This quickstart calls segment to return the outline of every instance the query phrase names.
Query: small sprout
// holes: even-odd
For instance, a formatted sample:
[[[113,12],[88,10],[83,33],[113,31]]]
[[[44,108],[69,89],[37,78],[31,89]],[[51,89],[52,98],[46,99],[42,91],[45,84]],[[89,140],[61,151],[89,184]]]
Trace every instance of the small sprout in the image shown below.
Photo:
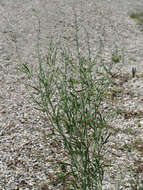
[[[133,19],[140,19],[138,18],[143,17],[143,12],[139,12],[137,13],[133,13],[129,16]]]
[[[121,55],[113,54],[112,55],[112,61],[115,63],[119,63],[121,60]]]
[[[132,61],[136,62],[136,58],[131,57],[131,58],[128,59],[131,61]]]
[[[59,168],[58,164],[54,164],[53,167],[55,170]]]
[[[141,24],[143,24],[143,12],[137,12],[139,13],[134,13],[130,14],[130,18],[135,19]]]
[[[138,127],[142,127],[141,126],[140,120],[137,124]]]
[[[143,18],[140,18],[139,21],[140,24],[143,24]]]

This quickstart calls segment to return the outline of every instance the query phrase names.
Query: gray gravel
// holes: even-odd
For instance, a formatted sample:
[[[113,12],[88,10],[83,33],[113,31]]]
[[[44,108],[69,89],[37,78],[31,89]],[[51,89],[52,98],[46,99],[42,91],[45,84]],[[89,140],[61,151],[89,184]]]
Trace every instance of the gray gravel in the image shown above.
[[[55,41],[62,35],[63,39],[63,43],[68,44],[74,49],[73,39],[74,31],[74,10],[75,10],[80,28],[80,44],[84,51],[87,46],[83,26],[86,28],[89,34],[92,53],[96,55],[102,42],[102,56],[105,62],[110,62],[112,53],[116,51],[120,53],[123,48],[124,52],[124,62],[123,60],[115,65],[114,69],[117,70],[121,69],[123,73],[131,73],[132,67],[136,67],[137,73],[139,77],[129,81],[123,85],[126,89],[131,90],[135,95],[131,98],[124,95],[124,108],[138,111],[143,109],[142,101],[143,87],[143,34],[142,28],[133,20],[128,16],[131,12],[143,10],[143,0],[90,0],[86,1],[80,0],[13,0],[0,0],[0,92],[0,189],[5,190],[29,189],[36,190],[40,189],[40,183],[49,183],[53,170],[53,159],[59,159],[62,152],[51,146],[52,139],[47,143],[43,142],[44,134],[49,132],[37,114],[39,113],[33,109],[29,94],[24,86],[26,79],[23,74],[19,73],[16,69],[19,64],[24,63],[29,64],[34,66],[38,61],[37,54],[37,50],[39,23],[40,19],[40,51],[42,56],[46,55],[49,41],[52,36]],[[139,158],[135,151],[128,154],[119,150],[117,150],[111,147],[112,155],[114,159],[113,176],[118,173],[116,166],[123,165],[134,164],[130,156]],[[126,121],[119,117],[112,124],[119,128],[124,129],[128,127],[133,127],[139,134],[141,139],[143,136],[143,125],[140,129],[136,128],[136,123],[139,118],[132,118]],[[134,141],[134,137],[123,134],[118,134],[112,138],[111,145],[118,141],[121,147],[127,141]],[[117,189],[114,183],[116,181],[109,182],[109,176],[105,176],[105,189]],[[47,189],[53,190],[63,188],[48,185]],[[128,184],[124,182],[121,186],[126,185],[121,189],[127,189]],[[52,151],[56,149],[58,153],[54,156]],[[140,120],[143,124],[143,115]]]

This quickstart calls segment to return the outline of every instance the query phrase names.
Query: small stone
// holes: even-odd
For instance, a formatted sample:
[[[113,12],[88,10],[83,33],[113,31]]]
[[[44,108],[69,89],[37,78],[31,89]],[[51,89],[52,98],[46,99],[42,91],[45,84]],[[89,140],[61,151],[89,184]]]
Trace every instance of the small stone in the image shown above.
[[[45,184],[41,184],[41,186],[40,190],[49,190],[48,185],[49,184],[43,183]]]

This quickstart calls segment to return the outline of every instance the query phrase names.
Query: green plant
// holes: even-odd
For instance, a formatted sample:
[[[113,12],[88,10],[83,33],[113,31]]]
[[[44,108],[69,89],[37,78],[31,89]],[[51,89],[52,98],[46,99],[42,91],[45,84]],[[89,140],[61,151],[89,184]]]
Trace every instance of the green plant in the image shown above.
[[[62,137],[65,149],[69,156],[69,163],[62,163],[65,169],[63,172],[57,174],[59,182],[65,182],[68,176],[72,176],[72,180],[70,182],[70,189],[90,190],[101,189],[102,187],[102,182],[104,174],[104,167],[106,167],[104,160],[104,155],[103,146],[107,143],[110,136],[104,115],[104,109],[102,109],[102,104],[106,97],[106,92],[110,84],[110,80],[108,76],[109,70],[105,65],[101,65],[102,73],[98,71],[95,58],[92,58],[89,46],[88,47],[88,56],[85,56],[80,50],[78,35],[78,28],[77,21],[75,18],[75,31],[76,53],[73,57],[73,53],[67,48],[66,48],[59,43],[54,44],[52,40],[51,41],[45,63],[42,62],[40,55],[39,56],[39,69],[37,73],[37,84],[29,86],[35,90],[38,97],[32,95],[33,101],[37,104],[39,109],[46,114],[51,125],[58,133]],[[32,70],[27,65],[22,65],[21,70],[30,78],[34,80],[34,75]]]
[[[119,55],[113,54],[112,56],[112,60],[115,64],[116,63],[120,62],[121,58],[121,56]]]
[[[121,56],[119,51],[118,50],[116,46],[116,50],[112,53],[112,55],[111,59],[113,63],[118,63],[122,60],[122,56]],[[123,52],[122,51],[122,53],[123,53]]]
[[[141,122],[139,120],[137,123],[138,128],[139,127],[141,127]]]
[[[135,19],[140,23],[138,24],[143,24],[143,12],[135,12],[137,13],[132,13],[130,14],[130,18]]]
[[[128,59],[131,61],[136,62],[137,61],[135,57],[132,57]]]

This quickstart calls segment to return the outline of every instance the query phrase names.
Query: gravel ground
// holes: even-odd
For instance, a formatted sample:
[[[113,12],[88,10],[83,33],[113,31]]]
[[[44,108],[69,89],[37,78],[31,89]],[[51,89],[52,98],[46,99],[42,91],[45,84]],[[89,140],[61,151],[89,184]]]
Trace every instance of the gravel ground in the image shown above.
[[[40,19],[40,50],[42,56],[46,55],[49,40],[52,36],[55,40],[62,35],[65,44],[70,42],[72,48],[74,21],[74,15],[73,8],[76,12],[80,26],[85,26],[89,34],[91,47],[93,54],[96,54],[99,50],[101,40],[102,42],[102,53],[103,61],[109,62],[112,54],[117,50],[119,54],[123,49],[124,55],[120,63],[116,63],[114,67],[114,72],[118,71],[118,76],[114,78],[118,85],[116,89],[124,88],[123,101],[121,107],[123,114],[121,114],[111,123],[111,127],[114,132],[107,150],[107,159],[110,160],[113,166],[108,175],[105,176],[103,189],[133,189],[130,185],[129,180],[133,178],[135,184],[138,179],[130,176],[131,172],[124,172],[128,165],[129,167],[136,170],[141,180],[143,173],[142,159],[143,153],[143,72],[143,34],[142,27],[129,17],[130,12],[139,11],[143,8],[143,0],[92,0],[87,1],[79,0],[73,0],[69,1],[63,0],[1,0],[0,5],[0,85],[1,88],[0,93],[0,189],[5,190],[14,190],[19,189],[32,190],[45,189],[49,190],[60,189],[64,190],[62,186],[55,186],[49,183],[54,176],[54,161],[60,160],[63,152],[62,144],[60,148],[53,144],[55,137],[51,137],[50,140],[45,137],[49,132],[43,120],[41,120],[39,112],[35,110],[27,90],[24,85],[26,79],[24,75],[18,72],[16,68],[19,64],[23,63],[35,66],[38,61],[37,54],[37,49],[39,26]],[[80,32],[81,48],[86,49],[86,41],[82,27]],[[136,67],[137,73],[136,77],[132,79],[132,67]],[[40,184],[48,184],[45,187]],[[134,189],[138,188],[134,184]]]

